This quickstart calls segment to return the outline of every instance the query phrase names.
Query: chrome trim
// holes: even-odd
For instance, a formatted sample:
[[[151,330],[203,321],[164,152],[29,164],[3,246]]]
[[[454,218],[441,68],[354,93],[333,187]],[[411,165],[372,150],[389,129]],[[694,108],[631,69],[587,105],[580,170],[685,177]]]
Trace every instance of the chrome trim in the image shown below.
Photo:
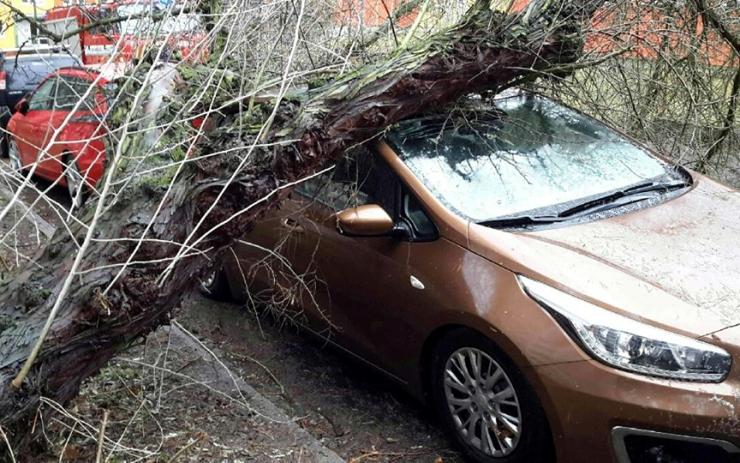
[[[731,454],[736,454],[740,455],[740,449],[734,444],[730,442],[722,440],[709,438],[674,434],[619,426],[612,429],[612,438],[614,449],[618,463],[631,463],[626,447],[624,439],[628,436],[632,435],[657,438],[685,442],[701,444],[718,447],[726,451]]]

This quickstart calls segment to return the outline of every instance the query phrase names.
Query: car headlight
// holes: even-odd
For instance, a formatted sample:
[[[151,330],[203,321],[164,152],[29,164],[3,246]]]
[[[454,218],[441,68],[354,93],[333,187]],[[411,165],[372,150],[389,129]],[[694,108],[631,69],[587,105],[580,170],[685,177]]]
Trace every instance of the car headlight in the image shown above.
[[[597,360],[617,368],[641,374],[678,380],[708,382],[721,382],[726,378],[730,370],[732,358],[726,351],[718,347],[645,324],[619,315],[544,284],[519,275],[518,278],[526,293],[551,313],[573,338],[579,344]]]

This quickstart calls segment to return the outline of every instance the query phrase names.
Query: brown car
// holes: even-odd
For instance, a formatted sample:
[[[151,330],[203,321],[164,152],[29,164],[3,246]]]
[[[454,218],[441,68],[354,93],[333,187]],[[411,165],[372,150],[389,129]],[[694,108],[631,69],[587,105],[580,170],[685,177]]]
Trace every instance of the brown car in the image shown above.
[[[297,322],[401,383],[432,406],[472,462],[685,462],[720,463],[740,460],[740,202],[739,192],[669,163],[611,129],[542,96],[510,91],[489,102],[473,99],[455,110],[406,121],[389,130],[379,143],[356,149],[332,169],[303,182],[288,201],[241,241],[205,286],[243,300],[267,299],[287,308]]]

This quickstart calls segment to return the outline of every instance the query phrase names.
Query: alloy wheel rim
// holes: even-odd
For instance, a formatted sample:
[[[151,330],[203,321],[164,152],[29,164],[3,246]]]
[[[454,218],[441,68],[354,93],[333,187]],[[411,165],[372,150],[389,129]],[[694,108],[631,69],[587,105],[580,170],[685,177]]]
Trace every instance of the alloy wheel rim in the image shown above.
[[[506,457],[516,450],[522,431],[521,407],[513,384],[499,363],[480,349],[465,347],[454,352],[447,360],[444,371],[444,390],[446,402],[457,432],[465,443],[492,457]]]
[[[8,144],[8,154],[11,166],[14,171],[19,172],[21,171],[22,167],[18,150],[16,143],[11,139]]]

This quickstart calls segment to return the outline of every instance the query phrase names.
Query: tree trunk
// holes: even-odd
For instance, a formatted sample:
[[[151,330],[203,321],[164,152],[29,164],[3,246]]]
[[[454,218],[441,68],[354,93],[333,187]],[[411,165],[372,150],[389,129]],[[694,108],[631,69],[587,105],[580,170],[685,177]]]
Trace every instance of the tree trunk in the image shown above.
[[[263,104],[253,112],[263,118],[275,109],[270,131],[260,139],[275,143],[269,148],[255,148],[247,165],[239,164],[247,149],[200,159],[174,174],[175,167],[136,177],[135,183],[105,199],[103,205],[89,204],[83,214],[82,220],[89,225],[98,205],[100,214],[93,231],[77,223],[68,230],[58,230],[51,240],[15,278],[0,283],[0,424],[16,442],[22,435],[22,428],[42,395],[64,403],[78,392],[81,381],[95,373],[129,343],[168,321],[168,315],[218,253],[247,232],[264,211],[277,206],[290,192],[289,184],[340,158],[348,146],[366,141],[397,121],[451,103],[467,93],[493,90],[520,76],[577,60],[583,43],[578,23],[591,14],[599,2],[535,1],[531,11],[513,17],[489,10],[486,2],[478,1],[459,25],[432,37],[412,49],[399,51],[386,62],[365,67],[349,76],[313,91],[303,104],[284,100],[276,109]],[[11,383],[30,353],[76,259],[79,246],[90,233],[88,246],[31,370],[17,389]],[[250,146],[256,135],[234,136],[225,124],[200,145],[201,153],[230,146]],[[134,173],[138,166],[120,164],[109,168],[109,175],[118,178]],[[180,243],[194,244],[190,234],[202,240],[182,255]],[[174,271],[166,271],[175,256]],[[135,150],[133,142],[124,149]]]

